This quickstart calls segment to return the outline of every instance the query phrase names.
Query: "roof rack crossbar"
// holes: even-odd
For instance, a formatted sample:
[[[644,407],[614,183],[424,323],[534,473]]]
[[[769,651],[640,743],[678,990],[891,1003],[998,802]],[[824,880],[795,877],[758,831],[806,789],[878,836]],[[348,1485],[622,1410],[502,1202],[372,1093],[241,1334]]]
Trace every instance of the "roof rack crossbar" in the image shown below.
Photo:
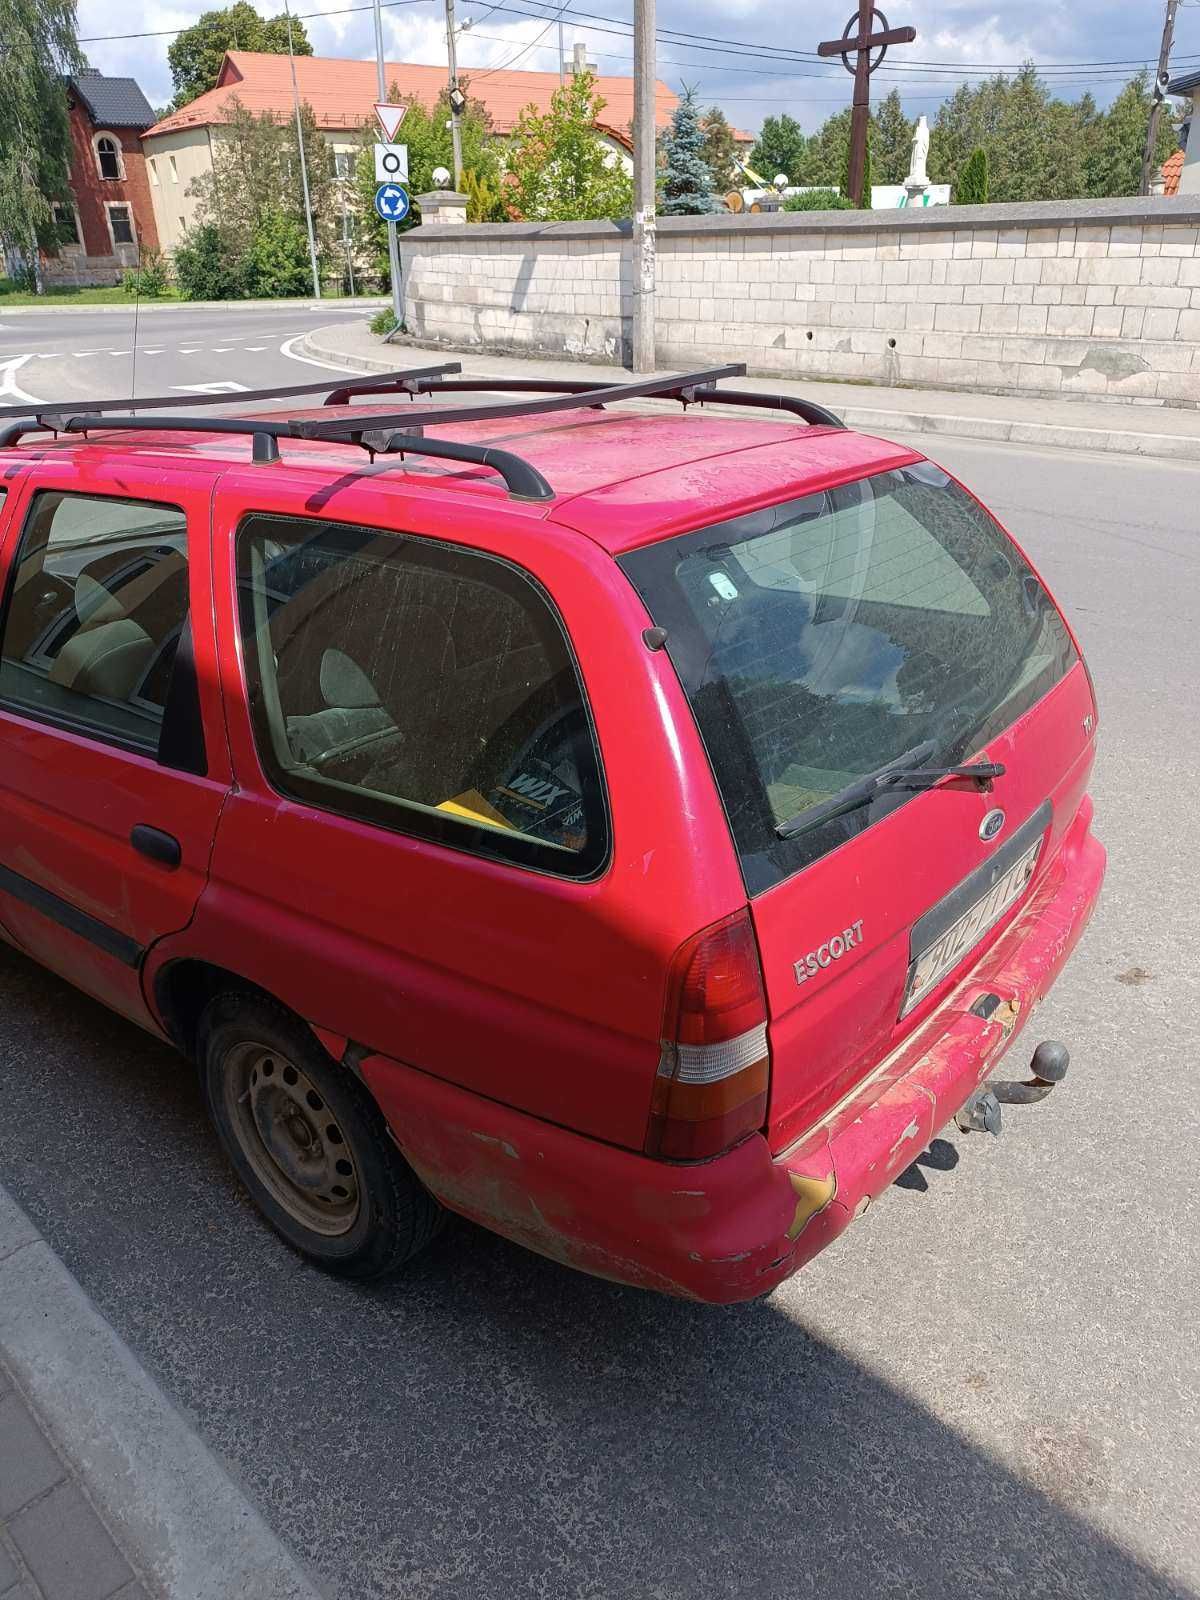
[[[178,392],[165,396],[128,398],[72,402],[72,408],[92,415],[120,411],[136,412],[184,405],[190,408],[241,404],[306,395],[321,395],[347,386],[335,375],[326,381],[215,394],[199,394],[184,398]],[[408,380],[461,372],[461,362],[453,361],[415,369],[400,370],[357,381],[350,387],[357,393],[394,392]],[[0,407],[0,419],[29,415],[29,402]],[[55,407],[45,406],[41,409],[47,413]]]
[[[421,409],[371,418],[367,425],[361,418],[347,417],[325,420],[298,419],[291,426],[296,437],[342,437],[361,431],[365,425],[375,429],[397,428],[401,430],[423,424],[448,424],[497,418],[535,416],[575,408],[582,397],[589,406],[644,397],[670,397],[684,386],[707,386],[727,377],[745,376],[745,363],[732,363],[723,366],[691,373],[674,374],[626,383],[584,387],[530,402],[504,401],[429,411]]]

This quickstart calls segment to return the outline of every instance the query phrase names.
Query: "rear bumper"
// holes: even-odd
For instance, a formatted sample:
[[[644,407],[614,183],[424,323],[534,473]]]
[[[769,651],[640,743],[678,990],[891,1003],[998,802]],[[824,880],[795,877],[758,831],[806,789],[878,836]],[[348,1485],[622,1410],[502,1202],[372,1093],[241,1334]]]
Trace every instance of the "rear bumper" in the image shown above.
[[[831,1242],[914,1160],[996,1067],[1071,954],[1095,906],[1105,867],[1105,850],[1090,833],[1091,803],[1086,800],[1030,904],[936,1013],[839,1106],[784,1153],[774,1157],[758,1135],[713,1161],[689,1166],[663,1163],[559,1129],[377,1055],[361,1065],[405,1155],[431,1191],[447,1206],[547,1256],[609,1279],[719,1304],[753,1298],[770,1290]],[[969,1007],[990,990],[1004,1002],[989,1021],[972,1014]]]

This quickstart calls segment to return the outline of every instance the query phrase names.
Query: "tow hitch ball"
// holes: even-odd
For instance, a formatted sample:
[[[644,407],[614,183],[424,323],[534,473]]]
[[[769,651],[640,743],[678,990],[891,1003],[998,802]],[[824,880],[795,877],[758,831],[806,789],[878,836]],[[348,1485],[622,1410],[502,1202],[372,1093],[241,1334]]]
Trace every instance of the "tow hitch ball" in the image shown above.
[[[968,1099],[956,1115],[956,1123],[961,1131],[981,1131],[999,1135],[1002,1129],[1001,1104],[1033,1104],[1043,1099],[1065,1077],[1069,1064],[1069,1053],[1065,1044],[1048,1039],[1037,1045],[1031,1061],[1032,1076],[1028,1081],[989,1080]]]

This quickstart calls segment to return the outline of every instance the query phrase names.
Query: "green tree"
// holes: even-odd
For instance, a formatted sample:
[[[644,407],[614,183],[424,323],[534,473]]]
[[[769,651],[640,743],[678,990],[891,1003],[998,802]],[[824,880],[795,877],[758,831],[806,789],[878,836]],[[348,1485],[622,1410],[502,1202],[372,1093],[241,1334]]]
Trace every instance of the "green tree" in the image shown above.
[[[233,5],[204,13],[195,24],[179,33],[166,53],[176,93],[172,107],[176,109],[215,87],[224,55],[229,49],[279,54],[288,54],[288,21],[285,14],[264,20],[247,0],[237,0]],[[291,20],[292,51],[297,55],[313,55],[313,50],[302,21],[294,15]]]
[[[764,120],[758,141],[754,147],[749,160],[750,167],[769,183],[778,173],[785,173],[791,183],[808,182],[799,175],[808,150],[808,141],[798,123],[787,112],[777,116],[769,116]]]
[[[249,296],[261,298],[299,296],[312,293],[311,265],[306,228],[294,214],[278,209],[261,216],[252,235],[245,257],[245,281]]]
[[[874,118],[875,123],[871,149],[875,182],[884,185],[901,185],[909,172],[914,125],[905,115],[898,90],[892,89],[880,103]]]
[[[701,117],[700,125],[703,136],[703,158],[710,171],[717,191],[723,193],[742,184],[743,177],[736,163],[737,149],[733,130],[723,111],[715,105],[708,108]]]
[[[803,157],[797,170],[791,174],[794,184],[840,189],[845,184],[851,119],[851,110],[847,107],[829,118],[807,142]]]
[[[708,214],[715,210],[712,174],[703,157],[704,138],[696,105],[695,89],[685,87],[672,116],[671,124],[661,141],[661,153],[664,170],[660,181],[662,214],[667,215]]]
[[[977,146],[961,169],[957,185],[951,196],[956,204],[977,205],[986,204],[988,200],[988,163],[986,149]]]
[[[214,141],[212,171],[190,184],[188,194],[196,199],[199,222],[216,226],[238,260],[245,264],[261,231],[264,235],[263,251],[279,253],[281,239],[292,239],[296,228],[302,233],[309,291],[312,281],[297,134],[294,118],[279,118],[269,112],[254,115],[234,97],[230,102],[228,119],[220,128]],[[341,196],[334,175],[332,153],[309,105],[303,102],[300,117],[309,195],[320,267],[328,273],[343,271],[344,251],[341,241]],[[289,219],[294,229],[284,229],[281,219]]]
[[[211,222],[201,224],[189,232],[182,244],[176,248],[173,258],[176,277],[181,294],[188,300],[227,300],[245,298],[247,292],[244,256],[226,230]]]
[[[1126,85],[1100,120],[1095,139],[1086,162],[1085,179],[1087,195],[1099,198],[1138,194],[1147,128],[1152,104],[1148,76],[1143,72]],[[1170,116],[1162,115],[1159,121],[1158,134],[1152,166],[1156,170],[1177,146],[1176,132]]]
[[[505,199],[515,218],[541,221],[588,220],[629,216],[633,207],[632,180],[596,133],[595,123],[606,101],[596,93],[594,75],[581,72],[553,93],[550,111],[541,114],[531,105],[521,113],[505,150],[506,187]]]
[[[59,240],[53,217],[53,200],[67,198],[70,150],[68,115],[62,76],[85,65],[76,41],[76,11],[74,0],[0,0],[0,185],[0,244],[21,255],[32,273],[38,293],[42,288],[39,248],[55,248]]]

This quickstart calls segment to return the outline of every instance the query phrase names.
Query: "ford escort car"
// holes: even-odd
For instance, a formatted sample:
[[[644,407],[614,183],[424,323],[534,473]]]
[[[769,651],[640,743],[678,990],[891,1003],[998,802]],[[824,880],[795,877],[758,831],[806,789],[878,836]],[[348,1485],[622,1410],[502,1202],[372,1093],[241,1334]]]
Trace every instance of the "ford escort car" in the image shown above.
[[[266,1219],[294,1249],[333,1272],[364,1279],[401,1270],[453,1211],[565,1263],[618,1281],[719,1303],[764,1295],[846,1229],[946,1125],[997,1129],[1002,1103],[1039,1100],[1066,1072],[1067,1050],[1043,1040],[1023,1074],[998,1073],[1079,938],[1099,894],[1105,856],[1091,829],[1096,699],[1072,629],[1026,556],[974,496],[913,448],[857,434],[814,404],[719,386],[738,366],[619,385],[458,379],[451,364],[337,387],[310,409],[171,415],[156,400],[0,414],[0,932],[11,943],[174,1046],[197,1068],[218,1139]]]

